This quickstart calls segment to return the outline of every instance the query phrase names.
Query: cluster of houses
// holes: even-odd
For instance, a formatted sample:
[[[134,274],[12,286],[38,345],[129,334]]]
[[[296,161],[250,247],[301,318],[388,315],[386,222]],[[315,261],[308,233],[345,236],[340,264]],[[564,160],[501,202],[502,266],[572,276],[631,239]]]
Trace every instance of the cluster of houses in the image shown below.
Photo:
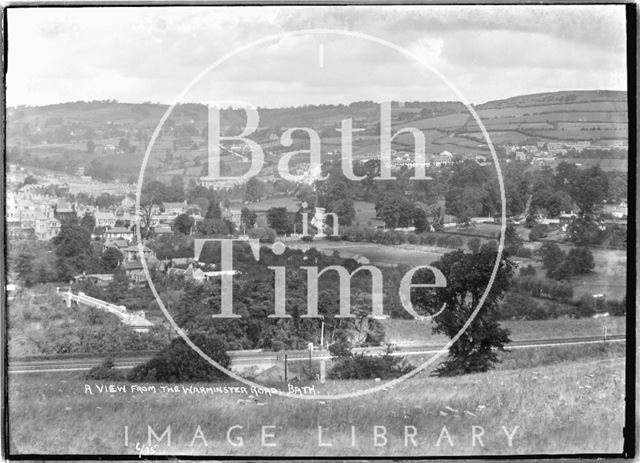
[[[593,143],[589,140],[577,140],[575,141],[543,142],[526,145],[504,145],[507,154],[512,156],[515,160],[520,161],[530,162],[534,165],[539,165],[552,164],[558,155],[566,155],[570,151],[574,151],[578,153],[585,151],[600,149],[624,149],[628,148],[628,140],[599,140]]]
[[[50,195],[41,193],[35,189],[23,187],[17,192],[7,192],[5,213],[6,219],[6,230],[8,239],[18,239],[49,240],[58,235],[61,227],[61,220],[72,211],[72,207],[68,202]],[[24,185],[28,187],[33,185]]]

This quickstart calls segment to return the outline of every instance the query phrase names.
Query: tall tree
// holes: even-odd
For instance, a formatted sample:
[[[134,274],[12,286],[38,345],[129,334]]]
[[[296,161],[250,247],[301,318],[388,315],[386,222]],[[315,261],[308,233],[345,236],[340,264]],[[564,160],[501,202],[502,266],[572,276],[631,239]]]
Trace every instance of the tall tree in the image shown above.
[[[89,233],[93,233],[96,223],[95,217],[91,214],[86,213],[83,217],[80,222],[80,226],[86,229]]]
[[[489,282],[497,254],[493,249],[485,246],[478,252],[466,254],[460,250],[448,253],[432,265],[437,268],[446,276],[447,287],[434,289],[429,295],[424,292],[414,298],[419,306],[431,313],[446,304],[446,309],[435,318],[434,332],[444,334],[452,338],[460,331],[476,308]],[[500,327],[498,303],[508,288],[515,269],[515,264],[507,258],[503,256],[495,279],[479,312],[467,328],[449,350],[449,358],[436,370],[439,375],[453,375],[486,371],[498,361],[496,350],[503,350],[504,344],[509,342],[508,331]]]
[[[283,234],[287,233],[290,227],[288,213],[285,207],[273,207],[267,211],[267,219],[269,226],[275,230],[279,234]]]
[[[173,225],[173,230],[183,234],[190,234],[192,230],[194,223],[193,218],[186,214],[179,214],[175,219]]]

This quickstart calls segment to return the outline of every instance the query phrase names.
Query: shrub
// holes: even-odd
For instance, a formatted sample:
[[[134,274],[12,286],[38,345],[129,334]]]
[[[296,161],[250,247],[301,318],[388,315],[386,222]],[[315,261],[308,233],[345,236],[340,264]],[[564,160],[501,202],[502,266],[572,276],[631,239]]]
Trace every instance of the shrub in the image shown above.
[[[447,236],[446,239],[446,245],[447,247],[457,249],[462,247],[464,243],[463,239],[459,236],[451,235],[453,236]]]
[[[386,352],[381,355],[367,355],[363,353],[354,355],[349,352],[349,355],[338,356],[333,367],[327,376],[332,379],[370,379],[375,378],[386,379],[397,378],[411,371],[412,368],[404,357],[394,356],[390,355],[393,350],[389,345]]]
[[[596,302],[591,295],[585,294],[581,298],[578,302],[576,308],[576,316],[580,318],[581,317],[589,317],[593,316],[596,312]]]
[[[626,298],[624,298],[620,301],[609,300],[606,302],[607,310],[612,316],[622,316],[626,315]]]
[[[534,276],[536,273],[535,267],[534,267],[530,264],[524,267],[521,267],[519,272],[520,276]]]
[[[132,381],[186,382],[210,381],[226,377],[224,373],[219,370],[204,359],[180,338],[176,338],[153,358],[146,363],[135,367],[126,378]],[[227,346],[225,342],[217,336],[212,337],[196,333],[190,335],[191,341],[210,357],[224,367],[229,367],[230,359],[226,352]]]
[[[120,381],[124,380],[124,375],[119,371],[114,368],[114,360],[111,358],[106,358],[100,365],[92,367],[88,372],[83,375],[83,379],[99,380]]]
[[[530,248],[522,247],[521,248],[520,247],[516,253],[517,258],[518,257],[525,258],[531,258],[532,254],[532,250]]]
[[[549,231],[549,227],[547,225],[543,224],[538,224],[534,226],[530,232],[529,237],[529,241],[538,241],[547,236],[548,236]]]
[[[481,244],[481,240],[479,238],[475,237],[468,240],[467,245],[468,249],[472,252],[475,253],[479,252]]]

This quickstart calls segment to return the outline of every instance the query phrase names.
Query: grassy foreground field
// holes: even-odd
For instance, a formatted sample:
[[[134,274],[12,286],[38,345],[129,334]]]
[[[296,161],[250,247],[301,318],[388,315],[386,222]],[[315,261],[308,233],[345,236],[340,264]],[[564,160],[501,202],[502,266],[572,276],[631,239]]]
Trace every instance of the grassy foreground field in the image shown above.
[[[170,427],[171,446],[166,436],[158,444],[151,435],[154,454],[189,455],[348,455],[357,456],[442,455],[621,452],[624,421],[624,358],[606,358],[623,352],[613,350],[596,360],[568,361],[549,366],[498,371],[452,378],[436,378],[422,374],[385,391],[362,397],[343,400],[303,401],[292,398],[260,395],[255,402],[246,394],[191,394],[180,392],[141,393],[130,383],[122,383],[123,391],[98,393],[99,382],[79,380],[76,374],[10,377],[9,390],[11,450],[18,453],[104,453],[137,455],[136,443],[148,444],[149,428],[159,437]],[[376,384],[372,381],[329,382],[315,385],[317,393],[357,390]],[[581,351],[574,350],[570,358],[579,358]],[[128,433],[128,446],[125,446],[125,425]],[[88,384],[94,394],[85,393]]]

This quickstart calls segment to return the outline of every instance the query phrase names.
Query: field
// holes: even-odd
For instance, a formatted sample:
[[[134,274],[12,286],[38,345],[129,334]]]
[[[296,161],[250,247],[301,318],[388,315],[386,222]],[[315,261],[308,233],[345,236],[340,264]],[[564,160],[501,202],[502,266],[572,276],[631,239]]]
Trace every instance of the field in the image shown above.
[[[628,159],[610,159],[588,158],[564,158],[556,161],[554,167],[561,162],[575,163],[583,168],[595,166],[599,166],[603,171],[615,171],[628,172]]]
[[[621,351],[589,352],[594,358],[575,362],[585,349],[570,349],[560,353],[541,348],[525,354],[515,353],[505,363],[530,365],[518,370],[502,370],[451,378],[437,378],[422,374],[375,394],[341,401],[327,400],[303,401],[292,398],[261,395],[254,402],[245,394],[187,394],[178,386],[178,392],[133,393],[131,383],[124,383],[124,392],[98,392],[96,382],[80,380],[74,375],[11,376],[9,383],[10,444],[12,451],[23,453],[96,453],[139,455],[136,445],[149,443],[149,426],[158,437],[170,426],[170,446],[166,434],[160,443],[152,440],[154,455],[286,455],[290,456],[489,455],[497,454],[621,452],[624,421],[624,362]],[[328,381],[314,384],[318,393],[346,392],[376,385],[374,381]],[[231,429],[231,442],[242,445],[232,446],[226,437],[232,425],[243,427]],[[387,439],[373,437],[376,430]],[[473,438],[474,429],[483,442]],[[127,425],[128,446],[124,445]],[[511,447],[505,430],[512,436]],[[263,440],[262,434],[275,434]],[[85,393],[88,384],[93,394]],[[319,425],[323,436],[319,441]]]
[[[563,318],[547,320],[505,320],[500,322],[501,326],[509,330],[511,334],[510,338],[514,341],[521,341],[560,338],[603,336],[603,326],[607,326],[607,335],[626,334],[626,317],[608,317],[599,319],[586,318],[580,319],[573,319]],[[444,344],[447,340],[446,336],[433,334],[431,323],[413,320],[390,319],[382,321],[386,334],[386,341],[397,345]]]
[[[382,245],[369,243],[335,242],[326,241],[317,241],[309,243],[298,243],[289,246],[296,249],[302,249],[315,248],[321,251],[328,252],[338,251],[341,257],[346,258],[352,258],[358,256],[363,256],[369,259],[372,263],[387,264],[426,265],[439,259],[443,253],[449,251],[437,248],[424,246],[416,246],[404,245],[407,247]]]
[[[590,274],[573,277],[570,282],[574,288],[574,298],[579,298],[584,294],[604,294],[608,297],[614,299],[622,299],[626,293],[626,270],[627,260],[626,251],[607,250],[599,249],[592,249],[595,262],[595,272]]]

